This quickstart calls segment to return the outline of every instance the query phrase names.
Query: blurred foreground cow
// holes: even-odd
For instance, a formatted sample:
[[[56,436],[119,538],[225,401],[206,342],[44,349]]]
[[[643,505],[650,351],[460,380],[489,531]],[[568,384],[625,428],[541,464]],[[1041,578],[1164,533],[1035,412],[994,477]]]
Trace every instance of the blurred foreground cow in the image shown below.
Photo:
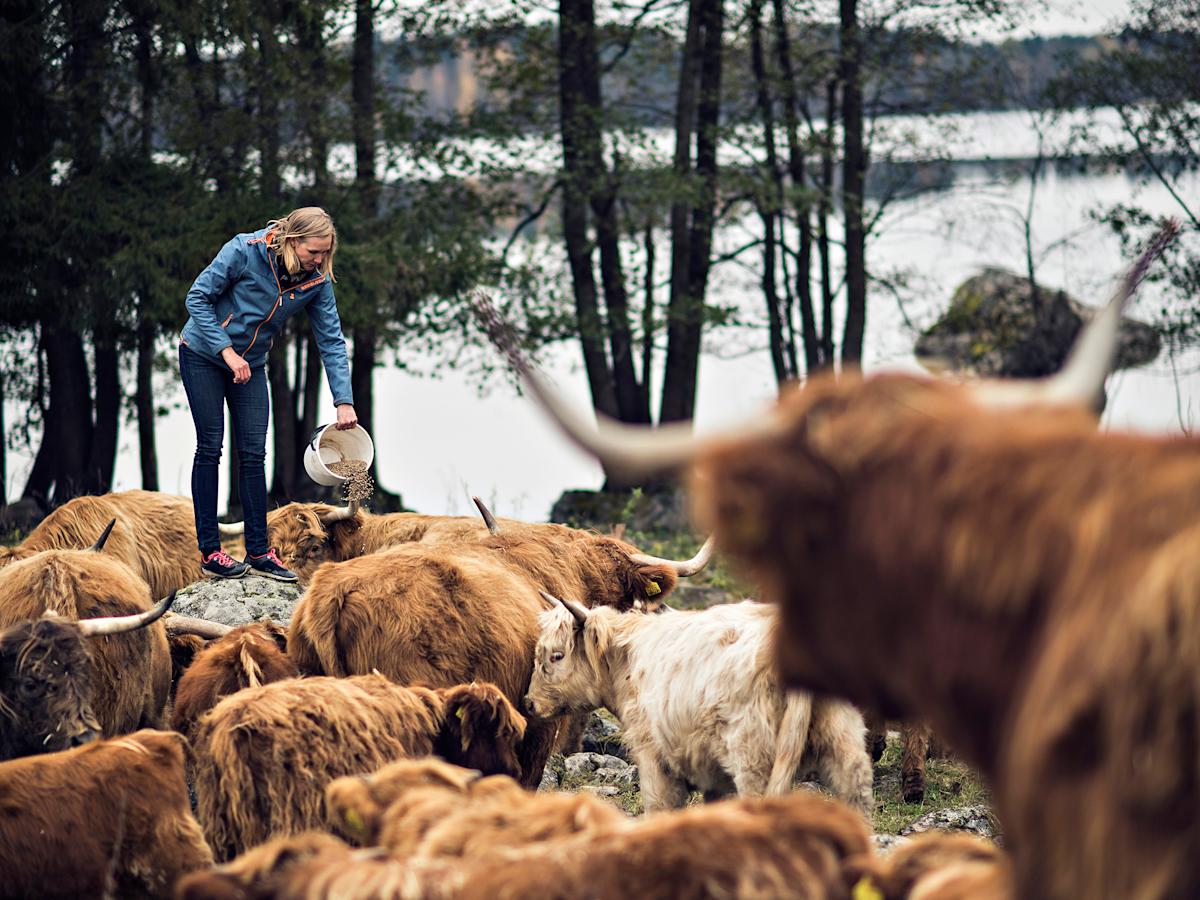
[[[101,495],[77,497],[52,511],[19,545],[9,548],[0,547],[0,567],[48,549],[82,549],[90,545],[110,521],[115,519],[118,523],[106,547],[106,554],[122,561],[146,581],[153,596],[162,597],[203,577],[196,537],[192,501],[186,497],[152,491],[131,490]]]
[[[84,897],[159,898],[169,895],[179,875],[212,865],[212,855],[191,812],[184,776],[184,741],[178,734],[145,730],[66,751],[0,763],[0,897],[80,898]]]
[[[5,702],[15,716],[17,709],[49,709],[69,695],[85,690],[95,715],[75,713],[62,721],[69,734],[18,733],[18,729],[5,722],[5,740],[44,741],[47,749],[62,749],[97,725],[107,737],[163,723],[171,682],[171,663],[164,626],[156,620],[169,606],[174,594],[155,606],[145,582],[122,563],[90,550],[48,550],[0,569],[0,628],[7,629],[2,642],[6,679],[12,683],[12,693],[5,687]],[[65,704],[73,709],[84,708],[73,698]],[[0,706],[0,721],[7,715]]]
[[[296,833],[325,823],[324,787],[336,777],[372,772],[398,758],[433,754],[487,773],[520,774],[515,752],[526,723],[492,684],[470,684],[437,691],[402,687],[377,674],[343,679],[325,678],[291,679],[241,691],[223,700],[201,718],[195,730],[193,779],[199,819],[218,859],[227,859],[274,835]]]
[[[640,554],[622,541],[548,524],[545,533],[559,536],[559,542],[503,532],[471,544],[407,545],[321,568],[294,610],[287,651],[303,673],[341,676],[378,671],[399,683],[446,687],[475,680],[494,682],[514,705],[519,705],[529,685],[538,630],[539,588],[585,598],[590,605],[610,605],[624,609],[656,603],[674,587],[680,575],[694,574],[708,561],[708,545],[692,560],[678,562]],[[538,784],[559,722],[532,721],[520,753],[526,786]]]
[[[562,900],[771,900],[782,897],[803,900],[850,900],[859,863],[872,852],[867,828],[861,816],[842,805],[806,791],[785,797],[730,800],[651,817],[617,830],[541,842],[478,858],[433,858],[396,860],[379,851],[355,851],[328,835],[312,834],[269,842],[216,871],[188,876],[177,895],[182,900],[223,897],[322,900]],[[858,893],[854,899],[880,896]]]
[[[405,859],[452,857],[477,861],[486,856],[502,855],[541,842],[588,834],[597,834],[631,827],[634,821],[610,803],[585,793],[529,792],[504,774],[480,778],[480,773],[432,759],[397,761],[370,775],[335,779],[325,790],[330,823],[359,844],[383,847],[392,858]]]
[[[871,763],[864,744],[865,727],[861,713],[843,700],[782,690],[774,670],[772,633],[776,630],[777,608],[749,601],[657,616],[621,614],[605,607],[590,611],[567,599],[560,606],[542,613],[534,673],[525,703],[534,714],[545,717],[569,711],[607,707],[621,721],[623,737],[639,770],[643,803],[647,811],[683,807],[692,788],[702,790],[709,799],[734,793],[745,796],[778,795],[790,792],[802,767],[810,764],[833,793],[868,817],[873,809]]]
[[[1021,898],[1156,898],[1200,896],[1200,492],[1200,446],[1195,439],[1096,432],[1093,410],[1113,358],[1120,310],[1170,232],[1168,228],[1127,275],[1114,301],[1085,330],[1061,373],[1043,382],[963,385],[901,375],[819,377],[783,398],[772,413],[731,436],[700,441],[674,431],[651,436],[606,425],[598,434],[535,379],[530,380],[577,439],[602,455],[608,470],[649,471],[691,467],[696,517],[714,529],[720,545],[754,573],[765,595],[783,606],[779,663],[788,683],[841,693],[888,716],[921,716],[992,780]]]

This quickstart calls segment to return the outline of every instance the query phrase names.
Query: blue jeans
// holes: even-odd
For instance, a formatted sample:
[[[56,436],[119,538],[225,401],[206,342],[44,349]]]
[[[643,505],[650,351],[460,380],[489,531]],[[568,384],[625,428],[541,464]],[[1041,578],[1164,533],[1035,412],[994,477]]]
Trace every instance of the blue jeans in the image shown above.
[[[245,528],[245,543],[248,554],[263,555],[268,549],[266,518],[267,496],[265,476],[265,450],[269,408],[268,384],[264,365],[251,369],[251,378],[246,384],[234,384],[232,371],[222,362],[211,360],[182,344],[179,348],[181,376],[197,434],[197,444],[192,471],[191,486],[199,551],[206,555],[221,548],[217,517],[218,475],[224,432],[224,408],[228,402],[239,466],[239,482]]]

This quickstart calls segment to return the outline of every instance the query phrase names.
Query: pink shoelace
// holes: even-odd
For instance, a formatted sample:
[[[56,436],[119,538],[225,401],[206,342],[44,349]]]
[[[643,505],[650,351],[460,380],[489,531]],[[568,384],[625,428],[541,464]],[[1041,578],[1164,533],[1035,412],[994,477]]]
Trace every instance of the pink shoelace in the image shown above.
[[[279,557],[278,557],[276,548],[270,548],[264,555],[250,555],[255,559],[261,559],[268,558],[282,568],[286,568]]]
[[[236,561],[223,550],[217,550],[202,559],[204,563],[215,561],[224,566],[232,566],[236,565]]]

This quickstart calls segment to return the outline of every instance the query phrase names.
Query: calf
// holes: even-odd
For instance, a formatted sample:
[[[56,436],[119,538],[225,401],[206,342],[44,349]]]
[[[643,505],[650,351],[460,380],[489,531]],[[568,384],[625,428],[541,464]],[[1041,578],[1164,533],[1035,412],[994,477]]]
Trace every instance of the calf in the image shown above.
[[[243,690],[222,700],[196,723],[193,743],[195,758],[192,773],[199,819],[218,859],[227,859],[273,835],[294,833],[323,824],[326,819],[323,794],[326,784],[340,776],[372,772],[393,759],[437,753],[454,762],[503,774],[519,775],[514,746],[523,734],[525,722],[492,684],[463,685],[441,690],[400,687],[379,674],[340,679],[322,677],[286,680]]]
[[[286,631],[272,622],[255,622],[234,628],[224,636],[212,641],[198,653],[179,679],[171,724],[174,729],[190,736],[199,717],[213,707],[222,698],[243,689],[299,676],[299,671],[286,654]]]
[[[777,616],[773,607],[751,601],[659,616],[625,615],[606,608],[588,610],[569,600],[562,607],[542,613],[534,673],[526,699],[530,711],[540,716],[605,706],[621,721],[624,738],[638,767],[646,811],[683,806],[691,785],[714,797],[733,792],[748,796],[788,793],[808,753],[824,784],[866,816],[873,810],[871,764],[864,745],[865,729],[861,713],[843,701],[800,693],[785,694],[773,670],[770,642]]]
[[[212,865],[212,855],[191,812],[184,776],[184,741],[178,734],[145,730],[130,735],[92,743],[84,747],[0,764],[0,897],[160,897],[168,895],[176,879],[184,873]]]

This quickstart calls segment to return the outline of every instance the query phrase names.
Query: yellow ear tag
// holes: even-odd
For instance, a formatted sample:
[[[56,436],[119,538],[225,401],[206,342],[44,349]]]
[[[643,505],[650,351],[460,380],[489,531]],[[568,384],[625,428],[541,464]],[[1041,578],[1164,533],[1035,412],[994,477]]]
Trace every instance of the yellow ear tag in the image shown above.
[[[881,890],[874,885],[869,875],[864,875],[853,888],[852,900],[884,900],[884,895]]]
[[[365,836],[366,832],[366,825],[364,820],[357,810],[353,809],[347,809],[343,815],[343,821],[348,830],[354,834],[360,836]]]
[[[463,720],[465,715],[465,707],[459,707],[456,711],[455,715],[459,720]]]
[[[661,592],[661,588],[657,582],[649,581],[646,587],[646,594],[649,596],[654,596]]]

